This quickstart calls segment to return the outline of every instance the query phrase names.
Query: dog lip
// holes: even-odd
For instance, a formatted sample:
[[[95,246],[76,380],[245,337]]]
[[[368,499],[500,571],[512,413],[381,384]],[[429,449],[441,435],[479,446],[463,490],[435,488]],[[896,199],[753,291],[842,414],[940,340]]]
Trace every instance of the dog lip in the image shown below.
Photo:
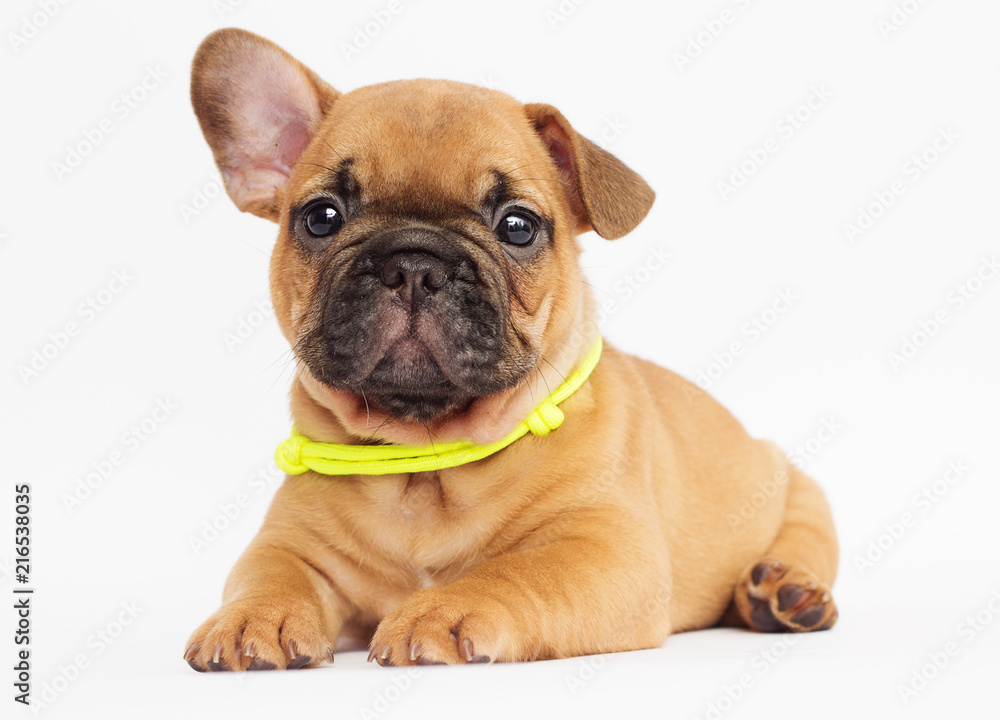
[[[395,416],[420,418],[426,420],[436,417],[464,402],[467,394],[447,377],[429,349],[418,337],[407,335],[393,343],[363,383],[361,389],[375,405]]]
[[[413,335],[406,335],[392,343],[366,380],[366,383],[385,390],[425,391],[430,390],[438,390],[455,387],[446,375],[430,348],[420,339]]]
[[[414,335],[410,334],[397,339],[387,350],[383,358],[389,358],[396,362],[410,362],[428,360],[440,368],[432,352],[423,340]]]

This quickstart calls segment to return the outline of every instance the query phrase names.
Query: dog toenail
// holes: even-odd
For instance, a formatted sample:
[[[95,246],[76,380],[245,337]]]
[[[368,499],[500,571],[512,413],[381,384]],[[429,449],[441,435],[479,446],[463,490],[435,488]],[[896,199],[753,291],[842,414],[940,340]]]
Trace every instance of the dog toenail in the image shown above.
[[[473,664],[480,663],[490,663],[490,657],[483,655],[477,655],[472,641],[468,638],[464,638],[462,644],[463,651],[467,663]]]

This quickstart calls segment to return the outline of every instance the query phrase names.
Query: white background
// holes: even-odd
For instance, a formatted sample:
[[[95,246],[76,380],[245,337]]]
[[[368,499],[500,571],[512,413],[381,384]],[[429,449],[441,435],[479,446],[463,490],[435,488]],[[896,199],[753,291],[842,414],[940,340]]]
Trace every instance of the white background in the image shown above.
[[[3,10],[0,208],[0,435],[5,463],[0,544],[2,606],[10,606],[14,483],[33,487],[33,678],[36,697],[59,690],[43,717],[311,717],[620,717],[937,717],[996,706],[1000,619],[987,607],[1000,586],[998,403],[1000,278],[972,281],[985,258],[1000,255],[997,214],[1000,107],[999,5],[987,0],[899,2],[912,12],[888,32],[891,0],[640,3],[608,0],[486,3],[399,0],[392,14],[386,2],[244,2],[231,9],[208,0],[162,3],[70,2],[41,24],[44,1],[8,0]],[[610,342],[692,377],[712,371],[711,391],[755,433],[788,449],[812,446],[804,467],[824,485],[835,511],[844,554],[835,593],[842,617],[834,631],[794,638],[717,629],[670,638],[661,650],[526,665],[421,669],[418,677],[364,663],[364,653],[341,653],[333,667],[297,673],[197,675],[180,659],[188,634],[217,607],[225,574],[257,529],[278,480],[269,461],[287,430],[286,392],[292,366],[272,317],[258,314],[275,226],[239,212],[218,191],[218,178],[188,102],[189,62],[201,37],[227,24],[245,27],[277,41],[341,90],[402,77],[442,77],[495,86],[525,101],[547,101],[642,174],[658,192],[657,206],[637,231],[615,244],[585,236],[583,263],[600,298],[615,303],[603,326]],[[905,190],[851,243],[844,227],[898,179]],[[742,187],[724,200],[717,186],[771,137],[777,142]],[[899,690],[951,641],[958,654],[905,704]],[[13,615],[6,610],[1,643],[4,718],[12,704]],[[797,298],[755,342],[743,329],[785,289]],[[103,122],[112,128],[78,166],[59,178],[53,167]],[[115,452],[121,461],[82,503],[66,507],[79,482]],[[123,271],[133,279],[93,316],[80,307]],[[918,174],[912,163],[943,129],[958,137]],[[379,11],[392,19],[348,59],[344,51]],[[245,508],[199,552],[191,544],[224,518],[242,492]],[[166,75],[131,109],[121,102],[151,70]],[[176,407],[132,440],[124,437],[153,414],[157,401]],[[894,367],[891,357],[908,337],[923,344],[914,358]],[[724,372],[710,364],[736,341],[743,351]],[[917,331],[941,309],[949,320],[929,340]],[[639,270],[657,248],[672,258],[652,274]],[[69,323],[79,330],[63,349],[45,348]],[[725,10],[732,13],[717,36],[695,37]],[[959,285],[979,289],[962,307],[948,299]],[[801,109],[815,87],[833,95],[813,110]],[[52,356],[34,375],[23,376],[36,351]],[[790,137],[782,118],[798,110],[805,119]],[[139,611],[126,628],[116,626],[124,602]],[[860,569],[870,543],[882,543],[882,557]],[[950,485],[943,480],[950,462],[969,467]],[[888,531],[906,512],[914,521],[893,539]],[[646,280],[628,298],[621,284],[630,275]],[[933,505],[913,500],[937,482]],[[975,631],[963,622],[979,611],[987,622]],[[840,429],[815,440],[825,420]],[[225,340],[254,326],[239,345]]]

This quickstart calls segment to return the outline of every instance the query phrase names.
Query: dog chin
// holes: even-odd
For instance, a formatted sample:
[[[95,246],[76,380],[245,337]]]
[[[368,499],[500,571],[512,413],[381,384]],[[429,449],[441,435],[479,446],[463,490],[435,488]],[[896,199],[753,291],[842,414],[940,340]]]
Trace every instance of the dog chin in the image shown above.
[[[415,382],[408,369],[387,366],[384,360],[361,386],[361,393],[367,401],[398,420],[413,420],[424,422],[435,420],[466,408],[474,400],[472,396],[462,391],[438,372],[438,377],[428,379],[427,383]]]
[[[366,391],[364,395],[372,402],[396,419],[405,421],[410,420],[425,423],[447,417],[468,407],[474,399],[467,397],[429,396],[421,394],[407,394],[403,392]]]
[[[327,382],[331,387],[340,387],[357,392],[370,407],[374,407],[399,420],[414,420],[426,422],[446,415],[469,404],[473,398],[472,394],[464,391],[446,375],[433,353],[424,342],[412,336],[405,336],[393,342],[379,359],[364,380],[355,384]],[[336,377],[335,373],[329,373],[328,377]]]

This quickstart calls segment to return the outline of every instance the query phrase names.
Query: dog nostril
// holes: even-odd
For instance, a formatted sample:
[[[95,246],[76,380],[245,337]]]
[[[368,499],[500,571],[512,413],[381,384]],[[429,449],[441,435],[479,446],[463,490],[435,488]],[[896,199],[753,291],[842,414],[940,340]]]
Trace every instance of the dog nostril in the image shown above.
[[[434,292],[442,288],[447,283],[447,275],[442,267],[438,266],[427,272],[423,280],[424,287],[430,292]]]
[[[396,290],[400,289],[404,283],[404,274],[395,266],[390,268],[390,264],[387,263],[386,267],[384,267],[381,276],[382,283],[391,289]]]
[[[398,296],[406,304],[414,308],[420,305],[425,299],[434,294],[448,282],[447,272],[442,262],[435,256],[422,252],[401,252],[393,255],[387,260],[380,273],[381,282]]]

